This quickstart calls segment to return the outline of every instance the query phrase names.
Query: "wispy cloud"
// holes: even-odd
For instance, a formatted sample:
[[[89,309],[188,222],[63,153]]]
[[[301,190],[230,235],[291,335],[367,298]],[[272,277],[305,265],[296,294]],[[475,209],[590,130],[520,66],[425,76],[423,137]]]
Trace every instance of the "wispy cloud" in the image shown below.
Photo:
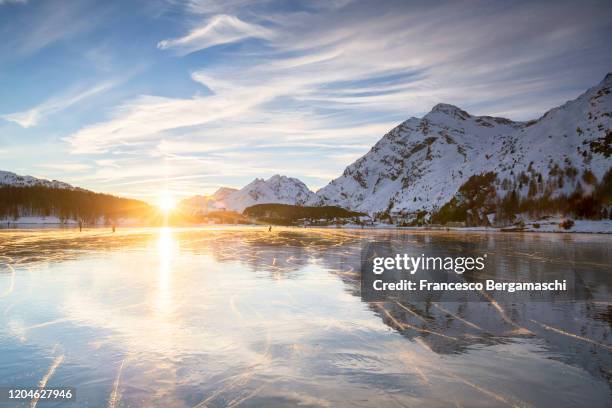
[[[0,0],[0,6],[8,4],[24,4],[28,1],[26,0]]]
[[[88,125],[65,138],[73,153],[126,157],[120,167],[105,168],[96,174],[97,179],[118,183],[138,183],[139,179],[165,175],[187,191],[195,191],[202,178],[188,178],[189,174],[208,175],[207,182],[266,176],[277,172],[308,178],[312,187],[322,185],[360,155],[393,126],[412,115],[422,115],[438,102],[454,103],[478,114],[509,114],[518,119],[538,116],[542,111],[576,95],[573,90],[559,87],[577,67],[550,69],[557,61],[581,56],[580,44],[586,40],[602,43],[592,30],[606,25],[604,16],[594,14],[594,9],[565,3],[554,8],[529,3],[513,8],[489,7],[477,12],[461,3],[395,9],[396,5],[384,3],[379,7],[339,4],[321,14],[317,9],[259,14],[252,4],[238,2],[229,8],[238,15],[250,16],[249,20],[223,14],[207,15],[206,10],[218,12],[217,3],[193,2],[190,6],[199,18],[206,18],[205,24],[176,39],[160,41],[159,49],[174,49],[183,54],[250,38],[265,39],[265,46],[251,46],[246,54],[225,53],[222,62],[191,72],[191,79],[211,90],[210,94],[185,98],[144,95],[119,105],[107,120]],[[151,157],[166,164],[162,169]]]
[[[151,69],[139,71],[125,86],[124,98],[75,130],[60,132],[70,153],[69,164],[82,161],[91,168],[78,171],[77,181],[106,191],[146,197],[161,179],[172,184],[172,191],[201,192],[221,184],[239,187],[253,178],[282,173],[301,178],[312,187],[322,186],[333,176],[337,176],[349,162],[365,152],[389,129],[411,116],[422,116],[440,101],[455,104],[475,114],[493,114],[518,119],[530,119],[574,96],[599,79],[612,64],[612,9],[595,2],[514,3],[509,6],[502,3],[359,1],[280,2],[276,0],[190,0],[183,2],[168,0],[169,14],[159,14],[153,26],[133,31],[136,45],[149,44]],[[69,10],[58,10],[45,20],[37,9],[29,31],[14,41],[16,51],[27,54],[70,37],[74,32],[67,22],[82,14],[75,5]],[[2,117],[23,127],[33,127],[51,115],[100,96],[107,88],[97,86],[72,90],[26,110]],[[88,43],[81,56],[100,73],[109,72],[132,55],[133,47],[120,51],[110,35],[101,43]],[[163,32],[157,38],[150,35],[159,31],[163,21]],[[75,29],[80,32],[89,29],[83,25]]]
[[[0,44],[0,48],[9,51],[11,59],[31,55],[49,46],[83,33],[92,30],[102,22],[108,13],[108,7],[104,4],[95,4],[90,0],[85,0],[76,2],[67,1],[60,4],[52,1],[30,3],[26,1],[1,0],[6,5],[17,3],[25,4],[25,7],[19,7],[24,13],[6,22],[10,35]],[[93,14],[96,18],[90,18]]]
[[[46,117],[64,110],[86,99],[107,91],[117,85],[118,81],[108,81],[83,90],[72,92],[58,97],[54,97],[36,106],[25,111],[17,112],[0,116],[5,120],[19,124],[22,128],[28,128],[36,125]]]
[[[87,171],[91,169],[91,165],[80,163],[46,163],[35,166],[37,167],[52,170],[56,170],[64,172],[80,172]]]
[[[180,54],[186,54],[211,47],[217,45],[226,44],[242,40],[248,38],[272,38],[273,32],[261,26],[245,22],[234,16],[221,14],[213,17],[203,25],[195,28],[186,36],[174,39],[161,40],[157,45],[162,50],[174,48],[179,50]]]

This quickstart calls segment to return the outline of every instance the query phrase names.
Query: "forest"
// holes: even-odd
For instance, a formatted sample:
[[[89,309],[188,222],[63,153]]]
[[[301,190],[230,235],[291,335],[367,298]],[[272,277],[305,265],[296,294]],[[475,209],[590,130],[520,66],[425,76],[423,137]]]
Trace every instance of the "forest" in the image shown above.
[[[336,218],[351,218],[366,215],[361,213],[350,211],[340,207],[332,206],[320,206],[314,207],[283,204],[258,204],[245,209],[243,213],[244,216],[255,218],[259,221],[286,225],[295,223],[299,220],[303,220],[307,219],[316,220],[323,219],[328,220],[332,220]]]
[[[53,188],[41,186],[5,186],[0,186],[0,218],[16,219],[25,216],[57,216],[62,222],[70,219],[83,221],[85,224],[112,223],[121,218],[136,218],[141,219],[152,214],[152,208],[144,202],[137,200],[117,197],[112,195],[97,193],[81,189],[71,189]]]
[[[472,176],[461,186],[456,196],[431,216],[431,223],[442,224],[449,222],[465,222],[467,226],[476,226],[489,225],[488,214],[495,214],[495,224],[500,225],[512,224],[520,213],[533,218],[538,218],[543,216],[558,215],[580,219],[590,219],[595,220],[612,219],[612,169],[608,170],[599,182],[588,169],[580,176],[572,167],[564,169],[552,169],[548,183],[543,182],[541,175],[536,173],[531,174],[521,173],[513,183],[507,180],[499,181],[496,174],[492,172]],[[570,179],[575,185],[574,191],[563,194],[551,194],[550,185],[559,188]],[[498,185],[508,192],[502,196],[498,192]]]

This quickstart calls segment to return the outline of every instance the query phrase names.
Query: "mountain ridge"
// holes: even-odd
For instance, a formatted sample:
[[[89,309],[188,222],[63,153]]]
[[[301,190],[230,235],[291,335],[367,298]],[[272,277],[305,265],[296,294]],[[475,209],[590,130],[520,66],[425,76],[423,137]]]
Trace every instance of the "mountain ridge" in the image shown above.
[[[236,189],[225,187],[221,187],[211,196],[197,196],[186,199],[181,202],[181,207],[192,213],[226,209],[241,212],[246,208],[258,204],[281,204],[304,205],[308,202],[314,199],[315,195],[303,182],[298,179],[277,174],[266,180],[262,178],[256,178],[252,181],[240,189]]]
[[[258,204],[331,205],[370,214],[434,214],[458,196],[472,177],[487,175],[497,197],[502,198],[511,193],[530,198],[567,196],[576,192],[590,193],[611,167],[612,143],[612,73],[608,73],[603,80],[574,99],[552,108],[535,120],[515,121],[502,117],[473,115],[457,106],[439,102],[423,118],[412,117],[397,125],[376,142],[367,153],[345,168],[341,175],[314,193],[299,179],[276,174],[267,179],[257,178],[240,189],[221,187],[212,195],[197,195],[183,200],[179,207],[192,213],[225,210],[243,211],[247,207]],[[67,189],[81,189],[57,180],[47,180],[0,170],[0,186],[42,186]]]
[[[21,187],[36,186],[40,186],[53,188],[70,189],[77,189],[77,188],[67,183],[56,180],[49,180],[26,175],[25,177],[12,172],[0,170],[0,186],[5,185]]]
[[[316,204],[338,205],[342,207],[371,214],[389,212],[401,213],[434,212],[450,201],[470,176],[494,171],[499,178],[499,183],[514,183],[519,174],[529,171],[549,181],[558,169],[575,169],[578,173],[591,172],[600,180],[611,164],[606,153],[610,143],[612,104],[610,93],[612,75],[608,74],[599,84],[589,89],[578,97],[548,111],[536,120],[517,122],[508,119],[489,116],[475,116],[453,105],[442,103],[436,105],[422,118],[411,118],[401,123],[386,134],[363,156],[347,167],[342,174],[317,192]],[[574,176],[573,182],[556,189],[553,194],[569,193],[577,184]],[[526,194],[526,186],[522,185],[520,191]]]

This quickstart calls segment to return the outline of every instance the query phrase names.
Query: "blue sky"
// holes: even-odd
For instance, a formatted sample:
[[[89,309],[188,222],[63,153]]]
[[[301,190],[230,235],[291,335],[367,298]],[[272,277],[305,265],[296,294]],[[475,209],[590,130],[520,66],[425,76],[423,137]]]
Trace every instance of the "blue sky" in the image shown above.
[[[452,103],[472,113],[503,116],[518,120],[535,118],[599,82],[612,68],[612,2],[498,2],[360,1],[342,0],[299,2],[277,1],[88,1],[0,0],[0,154],[0,169],[47,178],[54,178],[93,190],[155,201],[163,191],[177,197],[210,193],[220,186],[241,187],[256,177],[268,177],[277,173],[299,178],[314,190],[323,186],[398,123],[410,117],[424,115],[438,102]]]

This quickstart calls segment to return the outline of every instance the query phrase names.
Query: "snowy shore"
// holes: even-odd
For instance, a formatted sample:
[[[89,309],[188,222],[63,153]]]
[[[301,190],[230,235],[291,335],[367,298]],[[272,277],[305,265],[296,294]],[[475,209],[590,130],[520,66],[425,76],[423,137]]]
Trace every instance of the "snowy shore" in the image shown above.
[[[318,226],[307,226],[307,228],[361,229],[429,231],[479,232],[525,232],[548,233],[580,233],[603,234],[612,234],[612,220],[575,220],[572,226],[568,229],[561,228],[559,219],[550,219],[524,223],[526,224],[522,227],[511,226],[502,228],[494,227],[448,227],[432,226],[410,227],[400,227],[383,223],[376,223],[372,225],[364,226],[353,224]],[[10,219],[0,219],[0,229],[39,228],[76,228],[79,223],[74,220],[66,220],[62,222],[58,217],[49,216],[47,217],[21,217],[16,220]],[[137,220],[127,219],[117,221],[116,226],[121,227],[141,227]],[[233,224],[204,224],[192,226],[196,227],[209,227],[236,226]],[[105,227],[105,223],[98,223],[95,227]],[[249,226],[262,226],[257,224],[247,225]]]

